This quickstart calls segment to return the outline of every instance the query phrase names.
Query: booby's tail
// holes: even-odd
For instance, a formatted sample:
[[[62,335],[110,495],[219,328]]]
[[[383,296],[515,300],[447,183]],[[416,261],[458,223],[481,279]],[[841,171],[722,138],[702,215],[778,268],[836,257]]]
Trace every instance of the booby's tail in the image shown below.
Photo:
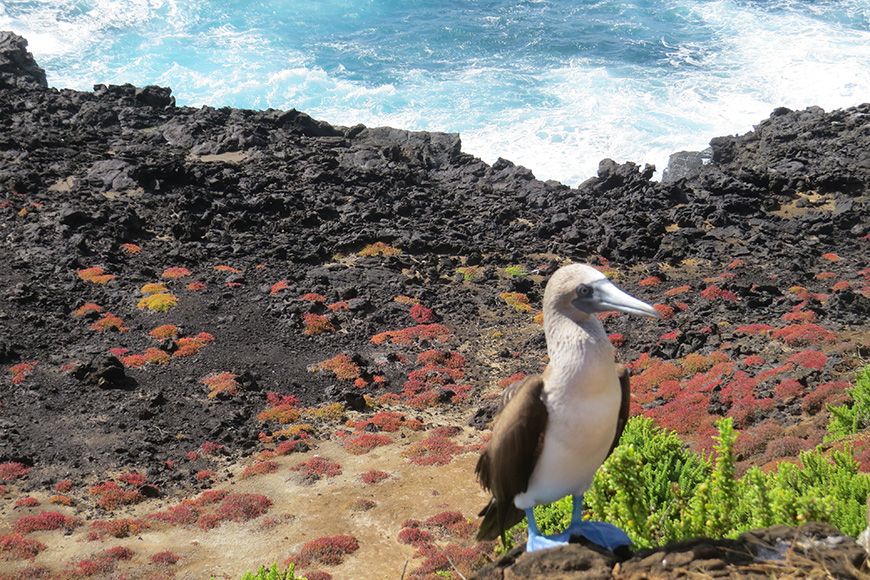
[[[477,535],[477,541],[491,541],[501,537],[503,543],[505,543],[505,539],[504,535],[506,530],[521,522],[525,515],[523,511],[516,508],[513,504],[507,505],[499,505],[494,498],[481,511],[478,515],[484,518],[480,525]]]

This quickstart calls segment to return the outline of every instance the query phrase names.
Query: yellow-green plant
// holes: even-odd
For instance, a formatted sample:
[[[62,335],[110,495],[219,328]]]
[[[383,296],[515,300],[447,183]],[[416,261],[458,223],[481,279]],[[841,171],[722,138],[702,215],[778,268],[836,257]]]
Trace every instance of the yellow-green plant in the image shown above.
[[[396,256],[401,254],[401,250],[382,242],[377,242],[367,245],[356,254],[363,257],[376,256]]]
[[[863,368],[857,375],[855,385],[847,391],[852,401],[842,405],[828,406],[830,417],[828,427],[829,439],[836,439],[857,433],[870,426],[870,365]]]
[[[261,566],[256,572],[247,572],[243,574],[240,580],[305,580],[305,578],[300,576],[296,576],[295,571],[295,567],[291,564],[285,569],[279,569],[277,562],[267,569],[265,566]]]
[[[525,294],[517,292],[503,292],[498,295],[505,303],[515,310],[522,312],[529,312],[533,309],[529,301],[529,299]]]
[[[503,270],[505,275],[510,278],[521,278],[529,275],[525,267],[521,265],[512,265],[507,267]]]
[[[153,311],[162,312],[168,311],[177,304],[177,299],[172,293],[160,292],[162,293],[151,294],[144,297],[138,302],[137,307],[140,309],[145,309]]]
[[[711,467],[709,460],[698,454],[691,452],[675,433],[658,428],[650,418],[636,417],[631,420],[622,436],[620,445],[595,475],[592,487],[584,496],[591,517],[608,521],[624,528],[635,543],[643,547],[661,544],[682,536],[680,516],[689,510],[689,502],[695,495],[697,488],[710,477]]]
[[[689,510],[685,513],[682,527],[683,535],[701,535],[718,538],[734,535],[737,527],[736,505],[738,500],[735,461],[733,449],[737,435],[733,428],[732,418],[717,421],[718,435],[715,439],[717,443],[714,448],[716,457],[714,465],[708,477],[696,487],[695,494],[689,503]]]
[[[462,275],[465,282],[474,282],[480,275],[482,269],[478,266],[464,266],[456,268],[456,272]]]

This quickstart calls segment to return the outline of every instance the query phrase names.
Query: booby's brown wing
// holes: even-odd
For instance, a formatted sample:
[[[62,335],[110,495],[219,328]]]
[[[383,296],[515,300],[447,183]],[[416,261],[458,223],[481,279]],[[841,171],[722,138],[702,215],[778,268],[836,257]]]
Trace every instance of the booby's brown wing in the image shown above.
[[[495,415],[498,416],[508,403],[526,384],[526,378],[523,378],[512,383],[505,388],[499,398],[499,403]]]
[[[523,519],[524,513],[513,504],[514,496],[527,490],[529,481],[542,449],[547,422],[547,409],[542,399],[544,382],[542,376],[535,375],[510,388],[503,396],[503,406],[494,421],[492,436],[479,459],[475,470],[481,485],[492,493],[493,497],[479,515],[485,516],[477,535],[478,540],[494,540],[506,530]]]
[[[617,446],[629,418],[630,404],[630,385],[629,370],[623,365],[619,364],[617,367],[617,373],[619,377],[621,392],[621,404],[617,423],[617,427],[615,437],[609,450],[607,456],[609,456]]]

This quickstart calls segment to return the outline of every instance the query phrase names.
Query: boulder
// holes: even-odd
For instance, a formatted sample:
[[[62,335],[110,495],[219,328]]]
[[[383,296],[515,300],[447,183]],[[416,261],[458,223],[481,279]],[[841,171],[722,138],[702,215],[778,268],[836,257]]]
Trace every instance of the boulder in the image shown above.
[[[28,43],[26,39],[9,31],[0,31],[0,88],[47,88],[47,81],[44,69],[38,66],[31,53],[26,50]]]

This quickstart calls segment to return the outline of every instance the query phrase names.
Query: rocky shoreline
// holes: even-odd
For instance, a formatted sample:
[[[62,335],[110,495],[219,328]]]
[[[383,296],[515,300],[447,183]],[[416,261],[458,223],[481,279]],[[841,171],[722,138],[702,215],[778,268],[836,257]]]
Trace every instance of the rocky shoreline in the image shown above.
[[[209,485],[195,477],[215,460],[190,451],[216,441],[223,462],[253,453],[275,428],[257,419],[269,390],[313,406],[339,402],[345,413],[361,412],[372,398],[405,392],[412,359],[378,344],[372,337],[415,325],[444,325],[468,362],[464,378],[433,386],[432,397],[455,417],[483,428],[492,407],[480,397],[484,386],[519,370],[536,370],[544,354],[543,339],[530,320],[548,274],[565,258],[589,261],[620,276],[620,284],[640,296],[652,291],[644,280],[702,291],[697,298],[663,298],[669,319],[646,327],[622,318],[608,320],[608,331],[625,343],[619,354],[628,362],[644,352],[667,359],[724,349],[736,357],[766,353],[768,336],[736,334],[735,327],[784,320],[796,310],[839,338],[825,349],[826,365],[792,369],[805,392],[849,375],[868,350],[867,319],[870,307],[866,258],[870,241],[870,103],[838,111],[778,109],[745,135],[714,138],[707,152],[676,154],[662,182],[652,181],[654,168],[603,160],[597,175],[575,188],[535,179],[529,170],[502,159],[490,166],[462,151],[459,135],[332,125],[299,112],[177,107],[169,88],[97,85],[92,93],[52,88],[20,37],[0,31],[0,249],[5,267],[0,276],[0,463],[17,462],[34,469],[20,482],[28,489],[44,488],[68,477],[88,479],[124,467],[142,469],[156,496]],[[335,353],[346,353],[357,368],[357,385],[311,368]],[[147,284],[161,284],[176,301],[167,315],[142,306]],[[233,395],[208,398],[202,382],[220,370],[236,377]],[[796,400],[779,400],[770,414],[793,428],[808,411]],[[175,353],[198,340],[195,356],[181,359]],[[177,330],[157,339],[154,330],[170,322]],[[136,353],[154,357],[152,364],[128,358]],[[418,414],[424,422],[439,414],[427,408]],[[713,398],[710,413],[729,409]],[[526,300],[506,309],[507,296]],[[310,321],[318,321],[324,332],[311,332]],[[505,270],[524,263],[521,276]],[[510,326],[531,328],[511,336]]]

